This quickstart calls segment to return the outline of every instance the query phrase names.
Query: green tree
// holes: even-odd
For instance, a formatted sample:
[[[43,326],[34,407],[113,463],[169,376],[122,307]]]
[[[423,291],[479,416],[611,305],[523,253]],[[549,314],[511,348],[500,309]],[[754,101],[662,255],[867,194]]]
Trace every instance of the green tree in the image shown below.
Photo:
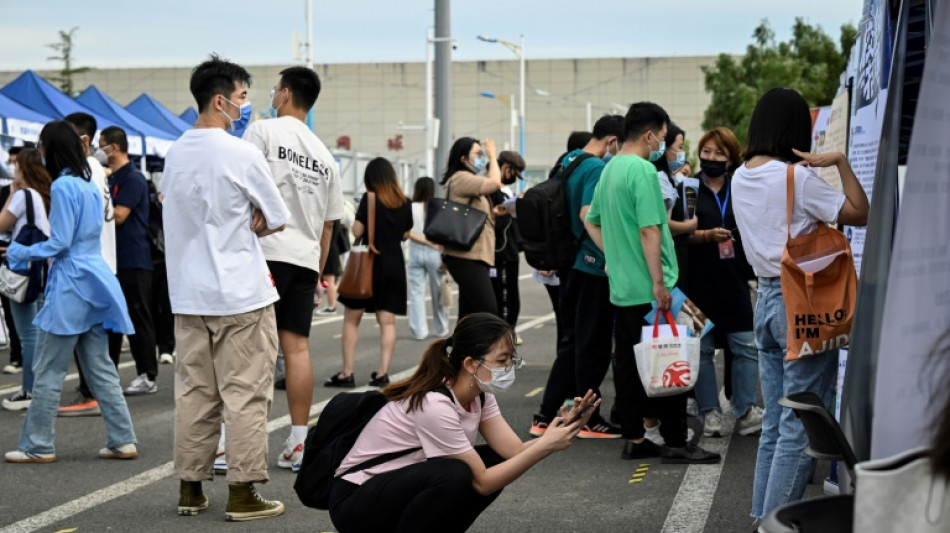
[[[74,27],[67,31],[59,30],[59,42],[45,45],[59,53],[59,55],[47,57],[47,60],[56,61],[61,61],[63,66],[59,72],[59,76],[51,78],[51,81],[59,83],[62,91],[69,96],[75,96],[73,84],[73,75],[83,73],[91,70],[91,67],[73,67],[73,43],[74,35],[79,27]]]
[[[703,68],[706,90],[712,94],[712,100],[705,112],[702,127],[707,130],[719,126],[727,126],[735,132],[742,145],[745,141],[750,117],[759,98],[770,89],[777,87],[788,87],[798,90],[812,107],[826,105],[832,101],[839,87],[840,75],[845,69],[858,30],[850,24],[842,25],[838,44],[818,26],[813,26],[798,17],[793,27],[793,33],[789,42],[776,42],[774,33],[766,19],[753,32],[754,42],[748,46],[745,56],[738,61],[728,54],[720,54],[714,66]]]

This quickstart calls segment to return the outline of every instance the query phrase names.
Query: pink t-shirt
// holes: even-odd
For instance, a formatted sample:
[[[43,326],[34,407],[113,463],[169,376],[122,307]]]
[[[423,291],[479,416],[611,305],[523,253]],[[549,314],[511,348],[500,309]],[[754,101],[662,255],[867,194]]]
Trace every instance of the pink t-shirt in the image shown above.
[[[408,413],[409,400],[387,403],[367,424],[336,472],[336,476],[352,467],[384,454],[420,447],[422,449],[377,466],[344,476],[345,480],[360,485],[377,475],[434,458],[462,453],[473,449],[481,422],[500,415],[500,410],[494,396],[486,392],[484,406],[477,396],[466,410],[447,396],[438,392],[429,392],[424,399],[420,408]]]

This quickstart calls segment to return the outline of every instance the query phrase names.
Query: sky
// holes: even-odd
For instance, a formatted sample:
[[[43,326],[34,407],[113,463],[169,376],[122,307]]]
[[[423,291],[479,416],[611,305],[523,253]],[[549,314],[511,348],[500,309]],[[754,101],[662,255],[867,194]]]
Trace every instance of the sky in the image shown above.
[[[743,54],[755,27],[767,18],[780,41],[788,38],[796,16],[820,26],[837,41],[842,23],[858,24],[864,0],[681,0],[677,1],[617,0],[601,2],[581,2],[561,0],[455,0],[451,6],[452,36],[458,41],[452,60],[512,59],[513,54],[502,46],[476,40],[478,34],[514,41],[524,34],[526,58],[622,57],[716,55],[720,53]],[[246,65],[294,64],[293,31],[306,41],[305,0],[105,0],[0,0],[0,70],[57,69],[59,64],[46,58],[56,54],[44,45],[58,41],[58,31],[77,27],[74,44],[75,65],[99,68],[181,66],[197,65],[212,52]],[[423,61],[425,57],[425,34],[434,21],[433,0],[313,0],[314,63]]]

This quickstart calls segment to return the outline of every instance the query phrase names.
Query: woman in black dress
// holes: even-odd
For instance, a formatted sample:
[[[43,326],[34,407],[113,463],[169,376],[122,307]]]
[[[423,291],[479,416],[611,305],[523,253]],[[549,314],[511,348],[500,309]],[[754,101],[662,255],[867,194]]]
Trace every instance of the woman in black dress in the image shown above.
[[[324,385],[328,387],[355,387],[354,364],[359,338],[359,325],[364,312],[375,313],[380,329],[381,359],[377,371],[372,373],[369,385],[382,387],[389,383],[388,372],[396,341],[395,315],[407,315],[407,288],[405,264],[401,243],[407,239],[412,225],[411,204],[399,186],[395,170],[388,160],[382,157],[371,160],[365,169],[364,182],[366,190],[376,194],[375,225],[375,247],[380,254],[374,257],[373,276],[373,296],[368,299],[353,299],[340,296],[339,301],[345,306],[342,338],[343,370],[326,380]],[[367,195],[363,194],[351,232],[357,240],[366,241],[368,218]]]

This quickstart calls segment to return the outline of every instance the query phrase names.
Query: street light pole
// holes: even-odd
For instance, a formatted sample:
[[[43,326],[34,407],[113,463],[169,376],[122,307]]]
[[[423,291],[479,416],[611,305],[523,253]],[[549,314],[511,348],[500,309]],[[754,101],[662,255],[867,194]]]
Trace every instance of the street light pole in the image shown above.
[[[434,166],[434,157],[433,122],[433,91],[432,87],[433,83],[432,50],[434,44],[433,40],[434,36],[432,30],[428,28],[427,33],[426,52],[425,75],[425,128],[424,132],[425,138],[426,175],[433,178]]]
[[[520,63],[520,92],[519,115],[520,153],[523,158],[525,154],[525,113],[526,73],[525,53],[524,44],[524,34],[520,35],[520,44],[518,47],[518,51]]]

